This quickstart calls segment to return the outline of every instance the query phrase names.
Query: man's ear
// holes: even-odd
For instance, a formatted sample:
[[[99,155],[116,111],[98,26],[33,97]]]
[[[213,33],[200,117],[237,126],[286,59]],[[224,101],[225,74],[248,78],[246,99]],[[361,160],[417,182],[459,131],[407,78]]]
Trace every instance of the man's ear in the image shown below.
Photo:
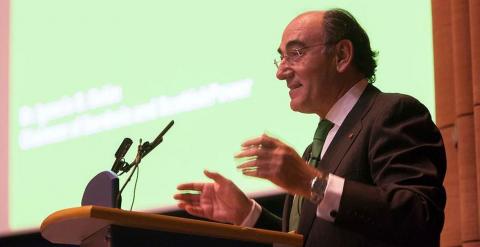
[[[344,40],[339,41],[336,45],[335,49],[336,65],[337,72],[341,73],[346,71],[346,69],[350,66],[353,61],[354,50],[352,42],[349,40],[344,39]]]

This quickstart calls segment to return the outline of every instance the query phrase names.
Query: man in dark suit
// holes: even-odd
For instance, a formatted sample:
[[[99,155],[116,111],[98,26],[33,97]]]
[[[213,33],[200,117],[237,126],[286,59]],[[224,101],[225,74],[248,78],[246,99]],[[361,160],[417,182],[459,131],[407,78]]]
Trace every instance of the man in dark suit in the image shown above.
[[[301,157],[289,146],[274,138],[264,135],[242,143],[243,150],[235,157],[247,159],[239,167],[245,175],[268,179],[288,192],[284,207],[283,221],[247,197],[229,180],[216,173],[205,171],[205,175],[213,179],[214,183],[191,183],[179,185],[179,190],[197,190],[197,194],[178,194],[174,197],[180,201],[179,206],[192,214],[223,222],[270,229],[294,230],[304,235],[305,246],[425,246],[438,246],[444,219],[445,191],[442,185],[446,167],[445,154],[441,136],[426,108],[414,98],[405,95],[382,93],[369,82],[373,82],[376,65],[367,34],[347,11],[338,9],[328,11],[308,12],[295,18],[285,29],[279,49],[280,60],[276,62],[278,67],[277,78],[286,81],[291,100],[290,105],[293,111],[317,114],[321,120],[315,134],[314,140]]]

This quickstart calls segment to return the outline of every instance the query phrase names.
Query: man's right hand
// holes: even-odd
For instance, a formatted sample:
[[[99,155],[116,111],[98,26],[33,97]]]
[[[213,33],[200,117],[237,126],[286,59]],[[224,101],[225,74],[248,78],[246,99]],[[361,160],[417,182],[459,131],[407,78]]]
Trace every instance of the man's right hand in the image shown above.
[[[211,183],[188,183],[177,185],[177,190],[189,190],[195,193],[179,193],[174,195],[174,199],[179,200],[178,206],[193,215],[221,222],[231,223],[236,225],[240,225],[248,215],[253,206],[253,202],[231,181],[218,173],[206,171],[205,169],[204,174],[215,182]]]

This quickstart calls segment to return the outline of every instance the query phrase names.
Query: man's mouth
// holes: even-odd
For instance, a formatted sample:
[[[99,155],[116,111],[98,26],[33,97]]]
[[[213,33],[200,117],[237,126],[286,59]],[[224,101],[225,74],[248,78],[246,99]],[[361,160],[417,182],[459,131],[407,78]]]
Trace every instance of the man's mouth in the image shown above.
[[[291,90],[301,87],[302,85],[301,83],[291,82],[293,83],[289,83],[288,82],[287,87]]]
[[[293,95],[297,89],[298,89],[302,87],[302,84],[298,83],[293,83],[289,85],[288,86],[289,90],[290,89],[289,93],[290,97],[293,97]]]

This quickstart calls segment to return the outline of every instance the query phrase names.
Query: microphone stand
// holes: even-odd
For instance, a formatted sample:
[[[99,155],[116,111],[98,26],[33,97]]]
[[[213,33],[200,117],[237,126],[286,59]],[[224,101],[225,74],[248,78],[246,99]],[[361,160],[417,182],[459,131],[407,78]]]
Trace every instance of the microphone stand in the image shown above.
[[[143,157],[142,152],[143,154],[143,150],[142,139],[140,139],[140,142],[138,146],[137,153],[137,154],[133,162],[129,165],[128,164],[128,168],[127,172],[131,167],[135,167],[134,168],[130,174],[125,182],[117,195],[116,201],[116,205],[120,208],[119,202],[120,204],[120,198],[123,191],[138,167]],[[145,144],[149,142],[144,143]],[[125,171],[122,173],[123,174]]]
[[[174,122],[172,119],[169,123],[155,139],[152,143],[148,142],[148,141],[142,144],[140,141],[141,148],[139,145],[139,149],[137,153],[137,158],[136,156],[135,161],[130,164],[126,163],[127,164],[123,167],[122,168],[122,173],[118,174],[121,175],[127,172],[134,166],[139,164],[141,159],[147,155],[149,153],[163,141],[163,137],[168,130],[173,126]],[[138,163],[135,163],[137,160],[138,157]]]
[[[121,195],[126,186],[137,169],[142,159],[151,151],[163,141],[163,135],[173,126],[174,122],[172,119],[170,122],[155,139],[152,143],[148,142],[142,143],[142,139],[141,138],[138,147],[136,156],[134,160],[131,164],[129,164],[125,162],[125,166],[120,169],[122,169],[122,173],[118,174],[121,175],[129,171],[132,167],[134,168],[123,185],[121,189],[117,195],[116,201],[116,205],[120,208],[120,204],[119,206]]]

